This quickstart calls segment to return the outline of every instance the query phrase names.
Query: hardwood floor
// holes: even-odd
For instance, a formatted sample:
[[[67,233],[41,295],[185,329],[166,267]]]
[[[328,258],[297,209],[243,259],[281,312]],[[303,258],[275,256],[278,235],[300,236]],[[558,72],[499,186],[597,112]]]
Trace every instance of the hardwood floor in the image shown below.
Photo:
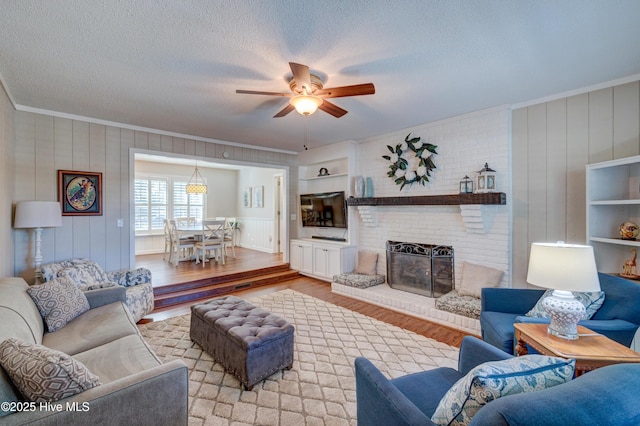
[[[231,293],[239,297],[266,294],[286,289],[291,289],[400,327],[455,347],[459,347],[462,339],[467,333],[414,317],[340,295],[332,293],[330,283],[305,276],[300,277],[279,283],[266,285],[255,289],[239,290]],[[144,266],[152,270],[154,285],[156,280],[164,285],[173,284],[202,278],[203,274],[223,273],[222,268],[211,268],[215,271],[207,271],[208,266],[204,268],[200,265],[195,268],[180,264],[177,268],[167,267],[167,263],[162,260],[162,255],[145,255],[136,257],[136,266],[140,267]],[[195,302],[191,301],[177,306],[155,310],[146,318],[158,321],[171,317],[185,314],[190,312],[190,306]],[[256,264],[268,264],[269,260],[265,257],[254,262],[250,260],[256,252],[244,249],[246,258],[245,266]],[[237,247],[237,258],[240,258],[240,252]],[[272,257],[270,261],[274,262],[279,261]],[[236,273],[240,270],[237,264]]]

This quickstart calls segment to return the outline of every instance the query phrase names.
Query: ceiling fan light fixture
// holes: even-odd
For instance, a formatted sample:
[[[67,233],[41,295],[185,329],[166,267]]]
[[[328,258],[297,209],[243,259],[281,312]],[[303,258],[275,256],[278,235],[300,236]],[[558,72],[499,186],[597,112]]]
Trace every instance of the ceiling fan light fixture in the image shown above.
[[[298,95],[290,98],[290,104],[293,105],[297,112],[303,115],[310,115],[314,113],[323,102],[322,98],[316,96],[308,95]]]

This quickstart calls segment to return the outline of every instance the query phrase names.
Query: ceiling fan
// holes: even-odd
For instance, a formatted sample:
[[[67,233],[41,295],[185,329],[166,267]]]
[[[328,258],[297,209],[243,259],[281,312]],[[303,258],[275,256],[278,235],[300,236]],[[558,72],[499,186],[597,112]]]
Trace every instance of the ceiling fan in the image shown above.
[[[251,94],[286,97],[290,98],[289,104],[276,114],[274,118],[284,117],[294,109],[303,115],[311,115],[318,109],[326,112],[337,118],[341,117],[348,112],[326,99],[331,98],[366,95],[375,94],[375,88],[373,83],[369,83],[331,88],[324,88],[322,80],[316,74],[311,74],[308,66],[291,62],[289,62],[290,67],[293,75],[290,81],[289,87],[292,93],[285,93],[243,90],[236,90],[236,93],[243,94]]]

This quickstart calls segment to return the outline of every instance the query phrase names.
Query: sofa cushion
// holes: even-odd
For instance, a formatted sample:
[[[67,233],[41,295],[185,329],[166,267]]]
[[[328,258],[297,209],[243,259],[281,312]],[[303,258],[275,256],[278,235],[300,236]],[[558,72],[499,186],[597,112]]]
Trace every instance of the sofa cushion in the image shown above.
[[[475,297],[466,295],[461,295],[455,290],[454,290],[436,299],[435,304],[436,309],[441,310],[475,319],[480,318],[481,308],[481,300]]]
[[[68,280],[64,278],[57,278],[53,280],[39,285],[34,285],[28,288],[27,292],[37,307],[42,317],[47,325],[48,331],[53,332],[63,327],[70,321],[91,308],[86,297],[81,290]]]
[[[77,394],[100,384],[98,377],[93,374],[81,363],[68,355],[37,344],[32,344],[19,339],[11,338],[0,343],[0,363],[10,377],[12,381],[27,400],[37,402],[53,402]]]
[[[122,302],[116,302],[89,310],[70,322],[60,330],[50,333],[46,333],[43,337],[43,345],[73,355],[110,342],[125,336],[137,333],[137,328],[131,317],[127,308]]]
[[[497,287],[500,283],[503,273],[501,270],[481,265],[470,263],[463,260],[462,276],[458,293],[462,296],[472,296],[480,299],[481,295],[481,289],[488,287]]]
[[[104,273],[100,273],[97,267],[91,263],[81,264],[77,266],[60,270],[57,275],[60,278],[64,278],[75,284],[80,289],[84,291],[96,289],[118,285],[109,281]]]
[[[374,275],[376,274],[377,270],[378,253],[367,251],[359,251],[357,259],[357,265],[354,272],[359,274]]]
[[[16,277],[8,277],[4,278],[0,278],[0,293],[3,295],[0,298],[0,341],[10,337],[15,337],[33,343],[41,343],[45,328],[43,320],[39,312],[37,307],[27,292],[29,286],[22,278]]]
[[[345,273],[347,274],[334,275],[332,281],[339,284],[362,289],[370,287],[381,284],[385,283],[385,275],[371,275],[355,273]]]
[[[156,356],[140,335],[136,334],[123,337],[113,341],[74,355],[74,359],[83,363],[90,371],[98,376],[103,384],[107,383],[144,371],[163,364]]]
[[[585,306],[586,312],[583,319],[590,319],[598,310],[604,302],[605,298],[605,294],[602,290],[598,292],[572,292],[575,298]],[[525,316],[537,318],[549,318],[548,314],[542,306],[542,302],[546,297],[551,296],[554,290],[551,289],[546,291],[540,298],[536,304]]]
[[[574,377],[575,360],[539,355],[527,355],[504,360],[484,363],[474,368],[466,375],[452,386],[442,399],[431,418],[434,423],[441,425],[467,425],[478,410],[488,403],[503,396],[540,390],[568,382]]]

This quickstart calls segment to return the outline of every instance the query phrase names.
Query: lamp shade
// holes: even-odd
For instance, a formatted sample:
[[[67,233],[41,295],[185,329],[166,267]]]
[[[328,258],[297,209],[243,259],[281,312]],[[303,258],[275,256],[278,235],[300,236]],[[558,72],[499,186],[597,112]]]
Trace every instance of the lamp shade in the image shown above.
[[[57,227],[62,226],[62,219],[60,203],[56,201],[20,201],[16,205],[14,224],[14,228],[40,228]]]
[[[592,292],[600,291],[600,287],[593,250],[592,246],[559,243],[532,243],[531,248],[527,278],[528,283],[544,288],[567,291]]]
[[[323,100],[317,96],[307,95],[298,95],[290,99],[290,104],[294,106],[297,112],[303,115],[310,115],[314,113],[323,102]]]

